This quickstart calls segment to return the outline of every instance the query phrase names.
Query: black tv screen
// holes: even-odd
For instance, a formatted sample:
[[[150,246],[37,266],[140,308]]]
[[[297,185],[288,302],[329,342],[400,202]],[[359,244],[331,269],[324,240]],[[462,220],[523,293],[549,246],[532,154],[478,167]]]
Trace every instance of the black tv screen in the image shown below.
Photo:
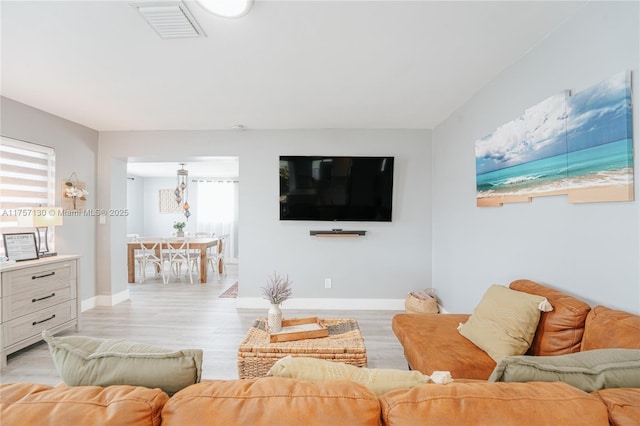
[[[370,221],[391,222],[392,210],[394,157],[294,156],[280,156],[280,220],[336,221]]]

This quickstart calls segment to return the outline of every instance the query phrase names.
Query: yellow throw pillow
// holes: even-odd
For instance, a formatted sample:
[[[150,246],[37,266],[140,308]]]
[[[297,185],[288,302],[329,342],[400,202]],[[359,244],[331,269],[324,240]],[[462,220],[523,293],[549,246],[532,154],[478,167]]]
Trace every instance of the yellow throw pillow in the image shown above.
[[[513,290],[499,285],[492,285],[487,291],[467,322],[459,325],[458,330],[461,334],[487,353],[497,362],[504,356],[524,355],[530,346],[536,331],[541,311],[547,312],[553,309],[544,297]]]
[[[392,369],[372,369],[336,362],[313,358],[288,356],[281,359],[274,364],[267,375],[312,381],[333,380],[348,380],[363,384],[378,396],[395,389],[408,388],[431,382],[445,384],[453,381],[447,372],[434,372],[434,380],[418,371],[408,371]]]

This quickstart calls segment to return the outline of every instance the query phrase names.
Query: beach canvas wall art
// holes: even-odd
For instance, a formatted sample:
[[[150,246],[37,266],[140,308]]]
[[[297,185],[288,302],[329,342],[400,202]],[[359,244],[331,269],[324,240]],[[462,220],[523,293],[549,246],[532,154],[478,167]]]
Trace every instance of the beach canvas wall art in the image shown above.
[[[516,119],[501,126],[492,133],[476,142],[476,165],[477,205],[482,207],[489,206],[498,206],[504,203],[531,201],[530,197],[566,193],[567,161],[566,121],[568,92],[564,92],[549,98],[526,110],[524,114]]]
[[[631,77],[630,72],[622,72],[609,79],[571,96],[568,101],[567,136],[568,160],[568,177],[567,181],[569,202],[576,203],[588,202],[629,201],[634,199],[633,174],[633,161]]]
[[[477,205],[481,207],[499,206],[505,203],[531,201],[532,197],[556,195],[568,195],[569,202],[633,201],[633,155],[630,72],[624,72],[572,96],[567,92],[553,96],[526,110],[522,116],[500,127],[475,143],[476,157],[476,169]]]

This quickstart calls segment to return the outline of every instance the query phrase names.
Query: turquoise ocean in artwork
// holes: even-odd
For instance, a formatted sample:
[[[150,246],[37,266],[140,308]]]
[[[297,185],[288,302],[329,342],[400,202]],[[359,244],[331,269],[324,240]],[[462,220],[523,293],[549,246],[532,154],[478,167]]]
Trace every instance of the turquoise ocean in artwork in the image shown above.
[[[633,173],[632,169],[633,159],[632,139],[621,140],[563,154],[477,175],[477,185],[478,197],[512,194],[525,195],[551,191],[557,189],[576,187],[587,181],[592,185],[611,185],[628,182],[632,177]]]

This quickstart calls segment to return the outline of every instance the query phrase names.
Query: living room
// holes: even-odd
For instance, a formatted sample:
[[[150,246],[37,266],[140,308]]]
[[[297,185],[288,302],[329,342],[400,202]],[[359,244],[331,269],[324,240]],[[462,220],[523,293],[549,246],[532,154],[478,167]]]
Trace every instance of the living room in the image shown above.
[[[61,103],[57,112],[38,109],[37,93],[14,87],[8,73],[3,70],[2,131],[4,136],[55,147],[57,179],[75,172],[86,182],[90,194],[87,208],[126,208],[126,159],[167,160],[212,155],[239,157],[242,178],[240,201],[241,286],[237,307],[256,307],[260,302],[259,289],[273,269],[289,274],[296,283],[292,307],[322,308],[327,306],[369,309],[401,309],[407,291],[428,287],[435,287],[447,312],[469,312],[491,282],[503,283],[524,276],[585,297],[588,301],[637,312],[640,308],[640,215],[637,202],[569,204],[565,197],[547,197],[496,208],[476,208],[474,197],[473,142],[541,100],[563,90],[581,90],[622,71],[630,71],[635,87],[638,65],[636,2],[579,2],[562,10],[568,18],[489,82],[467,93],[468,99],[431,128],[394,128],[389,124],[371,124],[357,116],[356,128],[330,123],[322,128],[296,128],[295,122],[286,124],[286,129],[253,129],[249,122],[246,130],[154,129],[131,119],[122,130],[100,130],[64,119],[65,104]],[[393,155],[396,159],[393,222],[352,225],[368,231],[366,238],[320,240],[309,237],[309,230],[334,228],[323,223],[286,223],[278,221],[277,160],[279,155],[319,155]],[[74,216],[56,231],[56,249],[61,253],[81,253],[83,310],[98,305],[111,305],[127,298],[125,218],[110,217],[105,224]],[[9,33],[3,37],[3,55],[17,55],[22,39]],[[11,12],[28,6],[3,3],[3,20],[11,20]],[[2,67],[8,70],[21,60],[19,56],[7,56]],[[254,16],[269,3],[257,5],[244,19]],[[523,19],[516,7],[504,5],[515,18]],[[323,287],[327,276],[334,281],[331,290]],[[467,73],[475,74],[473,62],[467,63]],[[106,117],[93,119],[95,123],[109,123]],[[542,16],[560,7],[537,11]],[[638,109],[633,111],[634,122],[638,123]],[[4,25],[4,33],[14,26]]]
[[[444,313],[471,313],[491,283],[505,285],[524,277],[595,304],[640,314],[640,213],[637,183],[630,201],[572,204],[562,194],[484,209],[476,206],[475,142],[546,98],[565,91],[579,92],[624,71],[631,73],[631,88],[637,88],[640,71],[640,5],[639,1],[513,2],[328,2],[256,2],[246,17],[221,21],[187,2],[209,38],[162,42],[126,3],[120,11],[108,2],[2,2],[2,93],[0,113],[2,136],[55,148],[56,183],[75,172],[87,186],[89,209],[127,209],[127,163],[131,161],[186,162],[209,156],[238,157],[241,177],[239,197],[239,293],[233,309],[244,324],[255,309],[268,309],[260,290],[274,269],[292,277],[294,295],[282,308],[311,315],[321,310],[384,311],[385,318],[403,309],[408,291],[435,287]],[[392,222],[339,222],[279,221],[278,158],[283,155],[394,156],[393,211]],[[55,230],[55,251],[79,256],[81,310],[99,325],[99,307],[115,307],[131,298],[126,266],[127,217],[68,217]],[[235,34],[248,54],[227,51],[220,62],[229,76],[241,68],[255,79],[226,80],[227,89],[210,85],[197,57],[214,53],[197,49],[208,40],[232,40]],[[132,41],[118,37],[117,26],[101,17],[127,14],[126,24],[139,23],[140,60],[169,70],[165,80],[134,74],[136,55],[118,55],[118,48]],[[365,236],[354,238],[314,238],[308,231],[338,228],[367,231]],[[251,32],[250,25],[271,26],[285,33],[269,33],[278,44],[264,55],[265,34]],[[454,77],[441,91],[427,92],[423,76],[442,77]],[[202,88],[186,95],[180,91],[182,80],[199,80]],[[108,95],[124,89],[131,78],[141,88],[117,99]],[[292,88],[286,84],[298,68],[305,76]],[[417,60],[431,57],[430,44],[443,44],[431,61]],[[298,16],[300,23],[287,28],[284,16]],[[346,40],[328,34],[349,34],[349,28],[361,29]],[[89,67],[84,58],[94,50],[96,67]],[[194,104],[215,108],[214,112],[188,109]],[[633,107],[633,127],[638,128],[640,111]],[[285,46],[298,36],[309,44]],[[429,25],[441,32],[451,26],[446,36],[428,32]],[[638,90],[632,91],[632,104],[639,105]],[[634,150],[634,164],[640,164],[640,154]],[[370,72],[378,69],[390,71],[385,75]],[[375,67],[388,61],[396,67]],[[380,28],[395,28],[386,36]],[[172,121],[172,110],[181,121]],[[150,103],[137,103],[146,96]]]

